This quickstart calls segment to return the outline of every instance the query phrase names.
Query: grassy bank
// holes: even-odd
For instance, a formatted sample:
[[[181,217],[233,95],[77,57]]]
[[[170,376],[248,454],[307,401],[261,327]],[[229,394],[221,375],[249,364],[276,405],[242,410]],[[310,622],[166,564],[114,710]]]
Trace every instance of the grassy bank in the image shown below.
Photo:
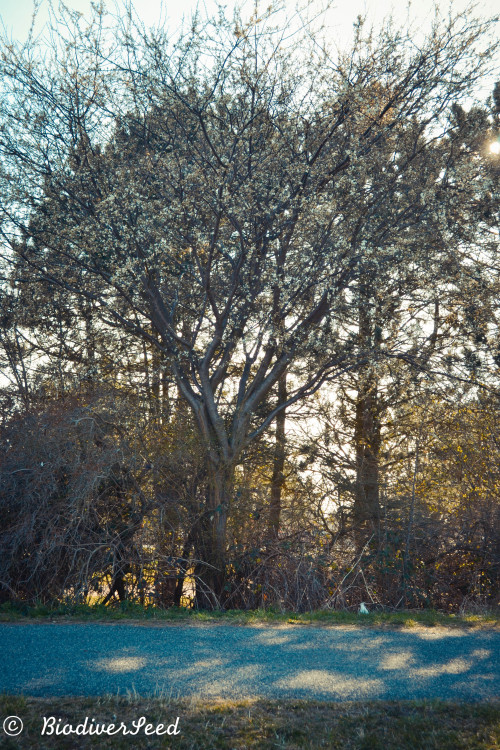
[[[176,750],[240,750],[285,748],[289,750],[320,748],[352,750],[492,750],[500,747],[500,703],[475,705],[429,702],[328,703],[308,701],[277,701],[199,702],[115,697],[42,699],[0,696],[0,718],[14,714],[22,719],[25,729],[18,737],[9,739],[0,731],[0,748],[26,750],[34,748],[56,750],[79,748],[148,748],[172,748]],[[119,735],[113,737],[65,736],[41,736],[44,716],[63,720],[58,725],[71,724],[75,727],[87,717],[98,723],[123,723],[130,728],[133,722],[143,715],[155,728],[159,723],[172,724],[179,717],[177,736],[144,736],[143,731],[135,737]]]
[[[428,610],[385,612],[371,612],[367,615],[361,615],[355,612],[323,610],[303,613],[280,612],[273,610],[262,610],[246,611],[236,610],[209,612],[180,608],[161,609],[154,607],[146,607],[131,603],[124,603],[116,606],[57,605],[52,607],[45,605],[34,606],[5,604],[0,607],[0,622],[31,620],[84,621],[124,621],[129,620],[145,622],[196,624],[197,623],[213,623],[241,625],[250,624],[294,624],[298,626],[317,625],[325,626],[346,625],[355,625],[398,628],[420,625],[431,627],[435,626],[454,627],[500,627],[500,611],[494,611],[457,615]]]

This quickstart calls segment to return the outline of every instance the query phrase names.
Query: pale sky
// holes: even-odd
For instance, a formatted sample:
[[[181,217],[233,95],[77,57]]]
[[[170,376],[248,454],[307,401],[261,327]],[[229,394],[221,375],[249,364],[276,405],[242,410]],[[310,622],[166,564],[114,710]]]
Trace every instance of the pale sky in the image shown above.
[[[433,19],[436,3],[441,16],[447,17],[451,8],[452,14],[459,13],[475,2],[474,16],[486,19],[500,14],[499,0],[436,0],[367,0],[331,0],[331,7],[326,16],[326,24],[331,31],[330,39],[339,49],[349,47],[352,39],[353,25],[358,15],[366,15],[368,20],[376,28],[383,20],[392,15],[397,26],[411,27],[415,44],[425,34]],[[160,23],[165,24],[165,18],[172,34],[180,27],[183,15],[188,19],[197,6],[213,18],[217,13],[215,0],[182,0],[176,3],[169,0],[132,0],[137,14],[147,27]],[[0,0],[0,34],[3,26],[9,37],[21,42],[27,38],[33,11],[33,0]],[[495,72],[484,81],[475,93],[478,100],[483,101],[492,93],[494,82],[500,80],[500,54],[496,59]],[[38,0],[40,6],[35,31],[43,37],[43,28],[49,17],[49,0]],[[237,2],[243,10],[243,17],[251,16],[254,6],[254,0],[223,0],[229,12]],[[88,16],[91,5],[91,0],[65,0],[67,6]],[[112,12],[123,3],[118,0],[104,0],[105,7]],[[280,0],[289,13],[293,13],[298,0]],[[270,0],[258,0],[259,6],[264,9],[269,5]],[[329,0],[312,0],[314,6],[323,6]],[[52,0],[54,9],[59,7],[59,0]]]
[[[405,24],[410,20],[416,24],[416,28],[422,28],[428,19],[433,18],[434,0],[414,0],[409,9],[405,0],[399,2],[390,0],[337,0],[329,14],[329,23],[335,36],[340,40],[347,41],[354,21],[359,14],[367,13],[369,19],[376,24],[391,12],[398,23]],[[178,26],[183,13],[189,16],[197,4],[210,10],[216,8],[212,0],[184,0],[176,3],[167,1],[163,3],[163,17],[161,14],[162,0],[137,0],[134,4],[139,15],[146,25],[156,24],[166,15],[171,25]],[[21,41],[26,37],[30,23],[33,7],[33,0],[0,0],[0,17],[9,34]],[[476,4],[476,16],[488,17],[498,14],[499,8],[498,0],[479,0]],[[447,14],[450,4],[453,12],[459,12],[469,5],[469,0],[438,1],[438,6],[441,12]],[[67,6],[88,15],[91,0],[66,0]],[[41,0],[40,19],[39,29],[47,18],[48,0]],[[240,3],[251,12],[254,6],[253,0]],[[116,6],[113,0],[104,3],[110,10]],[[235,0],[226,0],[226,5],[231,8]],[[286,1],[292,10],[295,6],[295,1],[291,2]],[[264,8],[269,3],[264,0],[259,4]],[[58,6],[57,0],[53,4]]]

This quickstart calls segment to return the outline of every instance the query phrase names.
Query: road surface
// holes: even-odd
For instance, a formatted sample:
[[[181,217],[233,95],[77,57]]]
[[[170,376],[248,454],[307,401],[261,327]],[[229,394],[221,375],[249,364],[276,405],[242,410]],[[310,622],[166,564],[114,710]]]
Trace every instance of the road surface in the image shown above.
[[[259,626],[183,625],[145,626],[137,624],[101,624],[0,623],[0,691],[36,696],[127,694],[209,698],[243,698],[251,696],[329,700],[420,699],[438,698],[451,700],[474,701],[500,697],[500,632],[423,628],[395,631],[350,627]]]

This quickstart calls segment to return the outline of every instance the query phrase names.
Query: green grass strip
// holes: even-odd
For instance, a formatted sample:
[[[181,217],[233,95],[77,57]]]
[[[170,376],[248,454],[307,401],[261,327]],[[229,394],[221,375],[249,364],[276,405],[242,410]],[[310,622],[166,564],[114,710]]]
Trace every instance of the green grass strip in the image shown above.
[[[9,622],[26,619],[43,620],[121,621],[126,620],[193,624],[200,623],[204,624],[213,623],[242,625],[255,624],[293,624],[298,626],[313,625],[333,626],[338,625],[358,625],[376,627],[412,627],[416,626],[473,627],[500,627],[500,612],[496,610],[477,614],[473,613],[457,615],[428,610],[385,612],[371,612],[367,615],[361,615],[355,612],[323,610],[302,613],[280,612],[272,609],[247,611],[235,610],[209,612],[180,608],[163,609],[126,602],[118,605],[110,606],[67,605],[61,604],[52,606],[44,605],[4,604],[0,606],[0,621]]]

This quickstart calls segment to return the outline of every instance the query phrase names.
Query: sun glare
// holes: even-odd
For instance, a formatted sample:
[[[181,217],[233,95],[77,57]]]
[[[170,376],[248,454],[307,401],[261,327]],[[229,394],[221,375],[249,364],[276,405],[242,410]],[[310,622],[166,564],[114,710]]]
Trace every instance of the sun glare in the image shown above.
[[[496,154],[500,154],[500,141],[496,141],[492,142],[489,147],[491,153]]]

